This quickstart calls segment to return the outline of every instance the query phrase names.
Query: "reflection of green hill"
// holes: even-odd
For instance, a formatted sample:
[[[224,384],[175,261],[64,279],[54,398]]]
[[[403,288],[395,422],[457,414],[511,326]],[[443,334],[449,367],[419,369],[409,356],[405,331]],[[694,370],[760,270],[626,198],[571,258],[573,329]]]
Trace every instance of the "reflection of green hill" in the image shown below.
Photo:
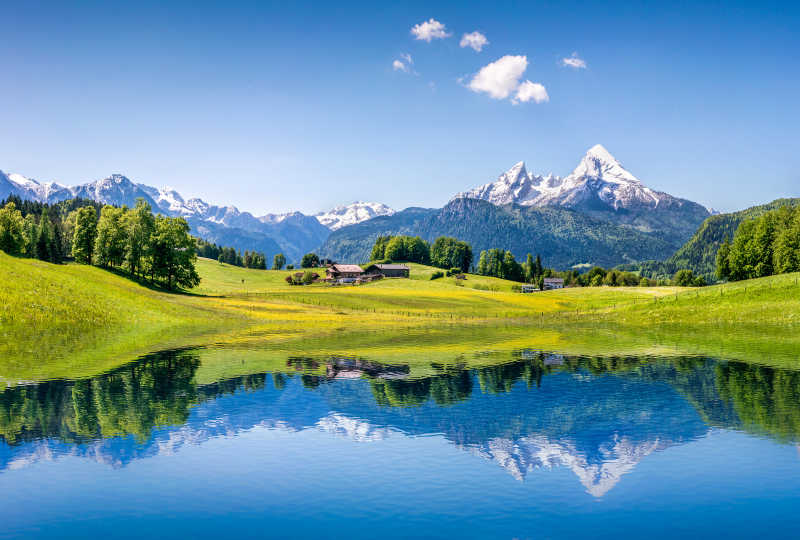
[[[133,435],[140,443],[148,440],[153,429],[164,426],[179,426],[187,421],[192,406],[203,401],[213,399],[241,388],[252,390],[264,387],[265,374],[256,374],[200,387],[194,383],[194,375],[201,362],[196,352],[188,351],[169,351],[149,356],[138,362],[97,377],[70,382],[64,381],[53,381],[32,386],[20,386],[7,389],[0,394],[0,437],[10,444],[42,438],[56,438],[67,443],[79,443],[101,438],[126,435]]]

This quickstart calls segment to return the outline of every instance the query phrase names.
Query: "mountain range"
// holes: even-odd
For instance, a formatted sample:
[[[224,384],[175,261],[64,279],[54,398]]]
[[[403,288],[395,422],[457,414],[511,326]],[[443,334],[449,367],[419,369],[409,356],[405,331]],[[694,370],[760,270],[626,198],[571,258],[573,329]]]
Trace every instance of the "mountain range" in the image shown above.
[[[472,243],[474,252],[496,247],[509,249],[519,258],[529,253],[540,253],[549,265],[559,268],[597,264],[611,266],[650,259],[664,260],[681,247],[712,212],[702,205],[648,188],[601,145],[592,147],[567,177],[529,173],[521,161],[492,182],[458,194],[441,209],[407,208],[399,213],[382,203],[356,202],[311,216],[296,212],[256,216],[232,206],[217,206],[196,198],[186,199],[173,188],[156,188],[134,182],[120,174],[70,188],[54,182],[42,183],[18,174],[0,174],[0,200],[10,195],[50,203],[79,196],[108,204],[132,206],[141,197],[162,214],[185,217],[195,234],[214,243],[264,252],[268,259],[281,250],[294,263],[306,252],[317,251],[319,255],[345,262],[365,262],[376,236],[390,234],[420,235],[428,240],[447,234]]]
[[[104,204],[133,206],[140,197],[150,204],[153,209],[166,215],[184,217],[190,225],[193,233],[209,241],[243,250],[254,250],[264,252],[268,259],[282,251],[290,261],[297,261],[305,253],[313,250],[323,243],[331,231],[380,215],[391,215],[395,211],[382,203],[357,202],[312,216],[296,212],[258,216],[238,210],[235,206],[219,206],[210,204],[198,198],[185,198],[175,190],[167,187],[159,189],[135,182],[118,173],[97,181],[71,187],[52,182],[43,183],[18,174],[6,174],[0,171],[0,200],[12,195],[28,200],[51,203],[77,197],[91,199]]]

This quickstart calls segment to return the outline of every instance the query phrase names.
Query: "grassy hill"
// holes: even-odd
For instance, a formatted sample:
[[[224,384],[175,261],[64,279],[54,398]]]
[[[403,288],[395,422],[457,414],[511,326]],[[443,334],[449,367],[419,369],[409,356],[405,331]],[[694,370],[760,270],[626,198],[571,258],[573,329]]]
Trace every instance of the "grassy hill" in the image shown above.
[[[360,286],[289,286],[283,279],[290,272],[250,270],[201,259],[197,267],[204,281],[190,294],[171,294],[150,288],[109,271],[82,265],[53,265],[33,260],[0,256],[0,384],[57,377],[73,378],[94,374],[125,363],[148,351],[198,345],[246,350],[258,358],[271,347],[285,354],[319,351],[381,352],[388,359],[416,358],[427,363],[438,355],[468,354],[492,343],[517,349],[531,347],[577,353],[601,349],[611,351],[660,351],[667,343],[672,351],[708,352],[745,336],[739,349],[796,354],[800,349],[800,289],[796,273],[702,289],[659,288],[584,288],[525,294],[512,292],[512,282],[495,278],[469,275],[465,281],[446,278],[430,281],[433,268],[411,264],[411,279],[389,279]]]

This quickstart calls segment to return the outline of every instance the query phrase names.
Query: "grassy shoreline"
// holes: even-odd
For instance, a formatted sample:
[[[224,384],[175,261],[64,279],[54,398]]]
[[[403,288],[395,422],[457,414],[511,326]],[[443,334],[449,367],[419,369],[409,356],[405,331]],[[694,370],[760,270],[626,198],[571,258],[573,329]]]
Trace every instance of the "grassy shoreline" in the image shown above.
[[[421,365],[433,358],[449,361],[502,340],[502,349],[532,347],[570,353],[648,354],[653,351],[724,356],[783,365],[800,364],[800,287],[797,273],[697,289],[635,287],[568,289],[523,295],[511,291],[513,282],[470,274],[464,284],[449,277],[431,281],[432,268],[412,264],[412,279],[387,280],[357,287],[290,286],[283,281],[288,272],[248,270],[202,259],[197,263],[204,282],[190,294],[172,294],[152,289],[102,269],[77,265],[56,266],[33,260],[0,256],[0,385],[48,379],[86,377],[121,365],[145,353],[169,348],[203,346],[270,353],[362,354],[396,362],[404,358]],[[440,343],[424,346],[414,339],[414,332],[440,332]]]

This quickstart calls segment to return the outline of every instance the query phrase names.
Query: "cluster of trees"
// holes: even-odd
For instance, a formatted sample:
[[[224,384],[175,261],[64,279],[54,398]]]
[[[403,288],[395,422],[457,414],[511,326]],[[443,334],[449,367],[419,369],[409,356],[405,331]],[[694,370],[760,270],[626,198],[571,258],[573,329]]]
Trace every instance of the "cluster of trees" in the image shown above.
[[[387,260],[413,262],[421,264],[430,264],[430,245],[419,236],[414,237],[402,235],[395,236],[379,236],[376,240],[369,259],[373,261]]]
[[[93,206],[97,212],[101,205],[89,200],[77,199],[61,202],[54,205],[22,200],[15,195],[0,203],[0,250],[12,255],[36,258],[57,264],[71,256],[72,239],[77,209],[84,206]]]
[[[716,266],[716,273],[719,278],[734,281],[791,272],[800,271],[800,207],[784,206],[775,210],[770,211],[757,218],[743,221],[737,229],[732,243],[726,238],[717,253]]]
[[[472,249],[469,243],[450,237],[441,236],[435,240],[430,249],[430,263],[434,266],[447,269],[460,268],[462,272],[467,272],[471,267],[473,260],[473,256]]]
[[[569,287],[606,286],[650,286],[674,284],[680,286],[706,286],[703,276],[695,276],[691,270],[678,270],[671,279],[650,279],[633,272],[617,269],[605,269],[599,266],[595,266],[583,273],[575,269],[566,271],[557,271],[551,268],[545,268],[538,254],[535,259],[529,253],[524,263],[517,262],[512,253],[501,249],[493,249],[481,252],[477,268],[478,274],[496,277],[519,282],[538,284],[542,289],[544,277],[556,277],[564,279],[565,285]]]
[[[188,223],[183,218],[171,218],[153,214],[149,204],[140,199],[134,208],[105,206],[98,211],[98,205],[91,203],[22,205],[23,209],[32,210],[25,216],[14,201],[6,203],[0,211],[0,249],[12,255],[23,255],[57,263],[68,257],[74,258],[76,262],[123,270],[138,278],[146,278],[170,288],[196,286],[200,280],[195,268],[196,256],[196,241],[190,236]]]
[[[519,282],[536,283],[542,280],[546,273],[539,255],[534,259],[531,254],[527,254],[526,263],[519,264],[510,251],[499,249],[492,249],[481,252],[476,272],[481,275],[491,276]],[[552,270],[548,270],[547,277],[552,274]]]
[[[596,266],[584,273],[576,275],[575,271],[566,273],[565,284],[575,286],[651,286],[664,286],[668,285],[687,286],[705,286],[706,282],[702,276],[695,276],[691,270],[678,270],[671,279],[665,278],[659,279],[649,278],[633,272],[617,269],[606,269]]]
[[[273,261],[272,270],[281,270],[286,263],[286,257],[281,253],[279,253],[274,256]]]
[[[253,251],[245,251],[243,256],[240,250],[237,252],[233,247],[225,247],[197,238],[197,256],[214,260],[231,265],[256,269],[266,269],[266,259],[264,253]]]
[[[301,262],[301,268],[315,268],[320,266],[320,258],[314,253],[307,253],[302,257]]]
[[[438,237],[432,245],[418,236],[394,235],[396,236],[378,236],[372,248],[370,260],[375,261],[395,261],[412,262],[429,265],[450,270],[458,269],[462,272],[468,272],[473,262],[473,254],[470,244],[451,237]]]

